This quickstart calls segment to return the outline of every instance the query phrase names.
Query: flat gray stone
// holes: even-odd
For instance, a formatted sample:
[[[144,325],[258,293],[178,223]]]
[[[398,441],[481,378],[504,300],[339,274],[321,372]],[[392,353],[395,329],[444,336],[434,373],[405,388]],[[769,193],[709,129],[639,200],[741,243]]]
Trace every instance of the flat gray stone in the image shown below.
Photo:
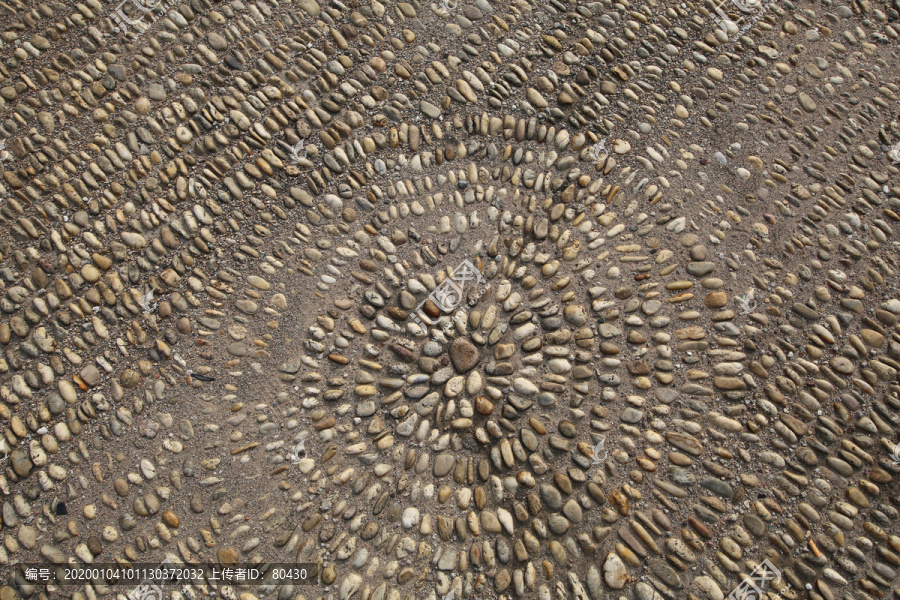
[[[435,459],[433,471],[435,477],[442,477],[447,475],[455,467],[456,459],[454,455],[443,453],[445,454],[439,454]]]
[[[730,485],[719,479],[712,477],[706,477],[701,482],[701,486],[717,495],[721,497],[730,499],[732,497],[733,491]]]

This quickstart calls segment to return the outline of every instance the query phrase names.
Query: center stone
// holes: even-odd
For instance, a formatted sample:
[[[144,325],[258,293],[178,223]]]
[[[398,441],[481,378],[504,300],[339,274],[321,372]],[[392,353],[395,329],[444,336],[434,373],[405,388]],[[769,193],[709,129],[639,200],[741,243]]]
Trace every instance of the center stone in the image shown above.
[[[480,353],[477,347],[465,338],[457,338],[451,344],[449,348],[449,356],[453,366],[456,371],[461,374],[469,371],[477,365],[481,359]]]

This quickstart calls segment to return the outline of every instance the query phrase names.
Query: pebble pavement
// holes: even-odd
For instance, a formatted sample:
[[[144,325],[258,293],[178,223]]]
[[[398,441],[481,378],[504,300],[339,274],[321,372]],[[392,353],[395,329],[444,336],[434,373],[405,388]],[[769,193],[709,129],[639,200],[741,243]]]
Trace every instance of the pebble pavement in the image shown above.
[[[316,584],[228,584],[208,580],[162,588],[165,599],[402,600],[425,599],[724,600],[767,559],[782,575],[764,586],[769,599],[864,600],[900,597],[900,446],[900,182],[900,2],[881,0],[674,1],[312,0],[6,2],[0,3],[0,531],[0,598],[135,600],[126,588],[96,583],[65,587],[26,580],[21,564],[317,563]]]

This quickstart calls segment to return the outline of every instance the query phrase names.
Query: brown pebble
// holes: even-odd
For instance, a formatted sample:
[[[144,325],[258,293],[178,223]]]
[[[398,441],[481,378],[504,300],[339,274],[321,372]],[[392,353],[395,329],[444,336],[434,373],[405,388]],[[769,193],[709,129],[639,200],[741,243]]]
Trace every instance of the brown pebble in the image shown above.
[[[489,415],[493,412],[494,408],[494,404],[484,396],[478,396],[475,400],[475,408],[478,413],[485,416]]]
[[[188,334],[191,330],[191,326],[190,321],[187,317],[180,317],[176,323],[176,327],[179,332],[184,335]]]
[[[129,490],[129,486],[126,480],[122,478],[119,478],[114,481],[114,488],[118,495],[122,497],[127,497]]]

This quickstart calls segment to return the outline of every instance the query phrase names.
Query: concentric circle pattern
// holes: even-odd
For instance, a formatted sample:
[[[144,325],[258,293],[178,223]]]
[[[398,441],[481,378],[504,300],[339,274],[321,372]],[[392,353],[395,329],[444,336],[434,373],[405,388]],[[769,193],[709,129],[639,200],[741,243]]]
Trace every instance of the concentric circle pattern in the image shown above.
[[[459,599],[620,600],[868,600],[900,597],[900,382],[899,3],[895,0],[684,0],[458,0],[424,4],[389,0],[63,1],[0,3],[0,525],[0,598],[155,600],[446,600]],[[96,578],[75,584],[43,580],[31,570],[162,564],[262,569],[263,581],[203,579],[126,585]],[[310,581],[278,580],[270,565],[309,567]]]

